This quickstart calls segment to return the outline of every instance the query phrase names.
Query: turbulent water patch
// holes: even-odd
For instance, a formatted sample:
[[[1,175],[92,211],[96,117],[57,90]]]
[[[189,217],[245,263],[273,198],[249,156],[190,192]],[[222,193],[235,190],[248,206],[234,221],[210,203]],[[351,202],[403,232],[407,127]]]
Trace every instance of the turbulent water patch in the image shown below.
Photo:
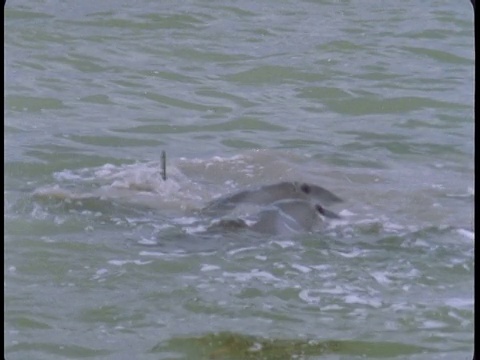
[[[218,172],[228,171],[237,166],[240,173],[255,174],[256,169],[265,166],[254,162],[247,164],[248,157],[239,156],[232,158],[222,158],[218,157],[201,161],[197,160],[184,160],[176,165],[169,166],[169,177],[165,180],[158,163],[135,164],[118,167],[108,164],[98,168],[59,172],[53,175],[58,183],[54,185],[36,189],[33,195],[40,200],[58,200],[64,203],[64,207],[84,212],[93,212],[101,216],[109,212],[108,202],[134,208],[150,208],[172,217],[170,223],[174,226],[181,226],[186,233],[192,234],[206,230],[219,231],[231,231],[237,229],[248,229],[267,234],[291,234],[314,231],[321,223],[323,218],[340,219],[336,213],[324,208],[323,204],[341,202],[340,198],[324,188],[309,183],[286,181],[260,187],[256,184],[250,184],[250,190],[238,191],[221,197],[211,191],[219,184],[210,184],[202,178],[216,167]],[[240,188],[235,176],[226,182],[226,190]],[[198,166],[199,173],[191,174],[185,173],[181,167]],[[213,197],[213,201],[207,202]]]

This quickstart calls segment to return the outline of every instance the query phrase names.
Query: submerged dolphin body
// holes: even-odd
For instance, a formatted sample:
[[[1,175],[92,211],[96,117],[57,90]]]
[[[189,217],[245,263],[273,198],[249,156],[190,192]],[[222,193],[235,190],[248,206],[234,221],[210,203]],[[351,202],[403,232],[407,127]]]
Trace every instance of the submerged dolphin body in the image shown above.
[[[222,218],[213,222],[209,229],[229,229],[248,228],[259,233],[272,234],[288,234],[312,231],[321,222],[323,217],[330,218],[340,218],[338,215],[324,208],[320,203],[329,204],[342,201],[338,196],[319,186],[305,183],[291,182],[283,182],[264,186],[251,190],[246,190],[214,200],[203,209],[204,214],[219,214],[228,212],[244,204],[261,206],[259,211],[242,218]]]
[[[294,182],[279,182],[281,183],[263,186],[255,189],[242,191],[213,200],[201,210],[207,213],[232,210],[241,204],[269,205],[280,200],[293,199],[297,199],[306,200],[317,203],[330,204],[343,201],[341,199],[329,191],[319,186],[306,183]]]

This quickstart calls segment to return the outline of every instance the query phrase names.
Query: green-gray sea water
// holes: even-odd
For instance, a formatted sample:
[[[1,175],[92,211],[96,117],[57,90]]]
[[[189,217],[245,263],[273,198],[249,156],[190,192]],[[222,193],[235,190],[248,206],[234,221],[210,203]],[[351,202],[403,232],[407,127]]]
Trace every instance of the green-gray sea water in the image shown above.
[[[469,1],[235,1],[59,1],[7,0],[4,12],[4,349],[6,360],[28,359],[472,359],[473,346],[474,219],[473,11]],[[345,201],[331,207],[342,219],[326,222],[321,230],[288,235],[265,235],[242,229],[208,230],[209,219],[201,218],[197,210],[216,197],[260,185],[292,180],[321,185]],[[167,181],[162,181],[161,150],[167,153]]]

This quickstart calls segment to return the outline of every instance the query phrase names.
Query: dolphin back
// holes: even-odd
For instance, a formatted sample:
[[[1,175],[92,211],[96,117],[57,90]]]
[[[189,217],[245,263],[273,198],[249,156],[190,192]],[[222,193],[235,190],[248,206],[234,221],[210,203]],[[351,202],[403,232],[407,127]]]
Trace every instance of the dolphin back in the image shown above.
[[[327,204],[337,203],[343,200],[324,188],[317,185],[297,182],[281,182],[279,183],[262,186],[254,189],[242,191],[213,200],[203,208],[207,211],[226,211],[234,209],[238,205],[242,203],[261,205],[268,205],[280,200],[289,199],[300,199]]]

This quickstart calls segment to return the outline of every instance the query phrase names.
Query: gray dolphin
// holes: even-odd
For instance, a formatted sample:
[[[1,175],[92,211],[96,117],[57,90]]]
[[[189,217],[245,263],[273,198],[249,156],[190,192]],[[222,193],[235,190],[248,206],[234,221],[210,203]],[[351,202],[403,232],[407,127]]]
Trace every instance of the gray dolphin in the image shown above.
[[[321,215],[326,217],[335,218],[340,218],[335,213],[328,211],[318,204],[313,204],[309,201],[298,199],[290,199],[286,200],[282,200],[272,203],[267,209],[263,210],[258,213],[258,220],[250,226],[252,230],[263,233],[276,234],[280,234],[304,232],[309,232],[318,224],[322,221]]]
[[[308,200],[315,203],[330,204],[343,201],[340,198],[329,191],[319,186],[311,184],[298,182],[282,182],[275,184],[262,186],[254,189],[241,191],[232,195],[228,195],[212,201],[205,206],[202,211],[207,213],[211,212],[226,211],[232,210],[240,204],[269,205],[280,200],[295,199]]]
[[[325,209],[320,204],[313,204],[309,201],[300,199],[288,199],[274,202],[256,214],[245,219],[231,219],[225,218],[214,222],[209,229],[229,229],[248,228],[259,233],[272,234],[288,234],[304,232],[309,232],[317,225],[321,223],[322,217],[335,218],[340,218],[338,215]]]

